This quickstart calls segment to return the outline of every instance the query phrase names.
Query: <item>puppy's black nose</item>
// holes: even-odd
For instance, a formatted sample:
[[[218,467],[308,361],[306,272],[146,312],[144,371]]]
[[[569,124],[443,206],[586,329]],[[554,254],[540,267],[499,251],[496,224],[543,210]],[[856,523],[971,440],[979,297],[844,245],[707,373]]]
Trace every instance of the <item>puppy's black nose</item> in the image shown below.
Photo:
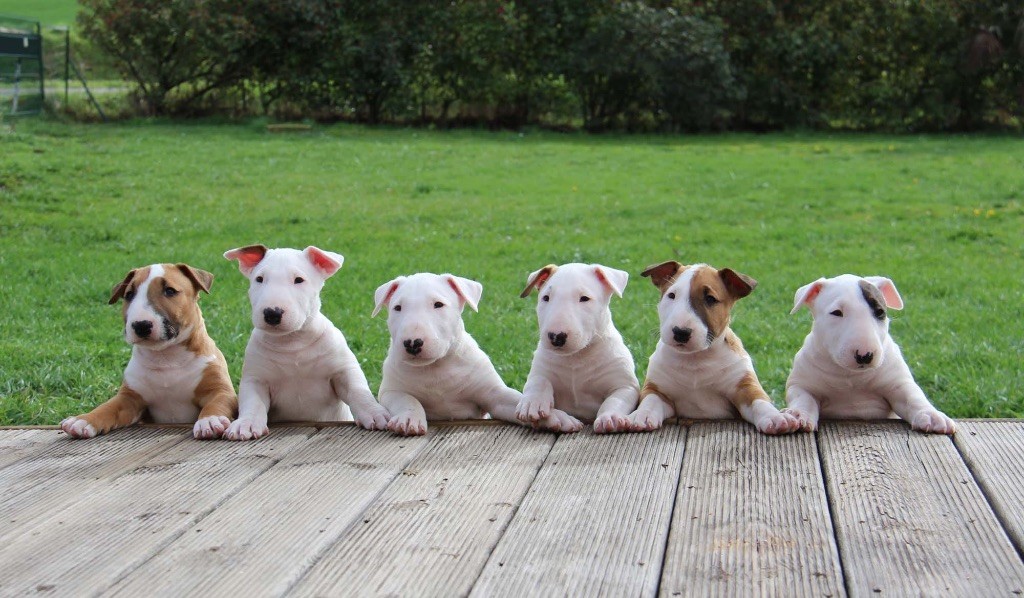
[[[552,345],[556,347],[561,347],[565,345],[568,335],[567,333],[563,332],[556,333],[548,333],[548,337]]]
[[[684,344],[688,342],[692,334],[692,328],[687,328],[673,327],[672,330],[673,334],[673,338],[677,343]]]
[[[403,342],[406,352],[412,355],[418,355],[422,350],[423,340],[418,338],[410,340],[408,339]]]
[[[276,326],[280,324],[283,316],[284,310],[280,308],[267,308],[262,311],[266,323],[272,326]]]
[[[136,335],[141,338],[147,338],[151,335],[153,328],[153,323],[150,321],[134,321],[131,326]]]
[[[863,355],[859,353],[859,350],[855,350],[855,360],[857,364],[862,365],[867,365],[871,363],[873,359],[873,352],[868,352]]]

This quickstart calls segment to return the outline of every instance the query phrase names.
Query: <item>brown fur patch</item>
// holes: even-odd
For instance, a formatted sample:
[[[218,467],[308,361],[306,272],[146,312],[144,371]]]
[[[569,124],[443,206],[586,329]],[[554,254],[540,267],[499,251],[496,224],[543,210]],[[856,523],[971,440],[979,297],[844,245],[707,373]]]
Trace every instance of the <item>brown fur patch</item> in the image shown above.
[[[140,395],[122,383],[121,387],[115,396],[97,407],[90,412],[79,417],[84,419],[94,427],[99,435],[114,429],[130,425],[141,419],[146,410],[145,403]]]
[[[739,337],[730,329],[725,333],[724,343],[734,352],[741,355],[746,355],[746,352]]]
[[[732,293],[728,290],[717,270],[709,266],[704,266],[694,273],[691,283],[689,299],[691,307],[708,328],[709,334],[708,342],[721,335],[729,328],[731,309],[736,300]]]
[[[198,305],[198,294],[199,290],[190,277],[174,265],[164,263],[164,276],[154,278],[150,283],[148,289],[148,299],[154,310],[166,320],[165,326],[172,328],[175,335],[188,326],[193,326],[196,333],[202,321],[201,311]],[[169,288],[178,291],[171,297],[165,296]]]
[[[658,287],[662,295],[663,295],[679,276],[688,266],[684,265],[676,261],[672,260],[647,267],[640,275],[644,277],[650,277],[653,284]]]
[[[735,406],[750,405],[756,400],[766,400],[771,402],[771,400],[763,389],[755,373],[752,371],[746,373],[737,386],[734,395],[731,399]]]
[[[192,336],[202,336],[207,340],[215,356],[215,360],[208,364],[195,390],[193,402],[201,411],[198,418],[212,416],[223,416],[233,419],[237,416],[238,402],[228,371],[226,362],[221,352],[214,347],[212,342],[206,334]]]
[[[524,298],[530,295],[533,289],[540,289],[543,285],[557,270],[558,266],[554,264],[549,264],[536,272],[528,281],[527,285],[521,293],[519,297]]]
[[[874,317],[879,320],[883,320],[887,317],[886,306],[886,302],[883,293],[874,285],[867,281],[861,280],[859,284],[863,297],[870,308]]]
[[[660,389],[657,385],[649,380],[646,379],[640,393],[640,401],[642,402],[647,396],[652,395],[658,396],[661,400],[674,409],[674,405]]]

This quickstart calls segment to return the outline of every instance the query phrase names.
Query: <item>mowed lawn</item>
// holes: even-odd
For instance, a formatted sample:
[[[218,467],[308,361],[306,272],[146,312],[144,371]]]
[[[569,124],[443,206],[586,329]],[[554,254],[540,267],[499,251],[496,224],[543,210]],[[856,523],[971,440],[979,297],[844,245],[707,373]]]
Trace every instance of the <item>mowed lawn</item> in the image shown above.
[[[130,268],[157,262],[186,262],[216,274],[212,295],[201,298],[209,330],[228,358],[236,384],[250,327],[246,281],[222,252],[253,242],[301,248],[312,244],[344,254],[346,264],[324,289],[324,311],[344,331],[376,391],[389,338],[384,318],[370,319],[375,288],[395,276],[419,271],[450,272],[478,280],[485,286],[479,313],[466,312],[466,324],[511,386],[523,387],[537,336],[533,298],[518,299],[528,273],[550,262],[598,262],[632,274],[624,298],[612,301],[615,320],[633,352],[641,377],[656,340],[658,291],[639,274],[646,265],[669,259],[733,267],[761,283],[734,311],[734,328],[746,343],[768,393],[781,405],[791,360],[811,325],[808,311],[789,316],[796,288],[819,277],[849,272],[893,277],[907,304],[890,326],[920,383],[937,406],[956,417],[1024,417],[1024,140],[1007,137],[915,137],[808,134],[641,137],[371,129],[342,125],[296,134],[269,134],[261,125],[151,124],[80,126],[25,120],[0,135],[0,424],[51,424],[103,401],[117,388],[131,349],[121,339],[120,309],[106,304],[111,288]]]
[[[73,25],[76,16],[80,8],[77,0],[0,0],[0,15],[16,16],[40,21],[44,26],[63,25]]]

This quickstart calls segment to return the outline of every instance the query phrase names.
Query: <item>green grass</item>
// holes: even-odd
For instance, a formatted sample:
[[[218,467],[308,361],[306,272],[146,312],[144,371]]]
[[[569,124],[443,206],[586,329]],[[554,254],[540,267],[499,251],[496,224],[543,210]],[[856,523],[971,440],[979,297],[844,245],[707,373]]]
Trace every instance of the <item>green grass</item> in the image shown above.
[[[938,407],[958,417],[1023,416],[1024,389],[1024,140],[1006,137],[906,137],[813,134],[646,137],[378,130],[349,126],[319,127],[309,134],[272,135],[259,125],[145,123],[91,126],[24,120],[0,137],[0,410],[0,424],[48,424],[104,401],[117,386],[130,351],[120,338],[120,309],[105,304],[111,287],[132,267],[160,261],[185,261],[217,275],[212,294],[201,301],[211,333],[226,355],[236,382],[250,328],[245,279],[221,255],[226,249],[256,242],[277,246],[320,246],[346,255],[345,267],[325,286],[324,310],[347,335],[375,390],[388,341],[384,318],[369,319],[374,288],[394,276],[419,271],[450,271],[484,283],[480,313],[466,313],[467,326],[511,385],[522,388],[536,341],[535,300],[517,299],[528,272],[551,262],[600,262],[632,273],[624,298],[612,304],[616,321],[633,352],[641,375],[656,341],[658,292],[638,273],[648,264],[675,257],[733,267],[760,280],[757,290],[737,306],[733,326],[744,341],[770,394],[781,404],[790,363],[811,323],[807,311],[789,317],[794,290],[817,277],[847,272],[888,275],[895,280],[907,304],[893,315],[892,331],[922,386]]]
[[[80,7],[77,0],[0,0],[0,15],[16,16],[39,21],[45,26],[64,25],[73,25]]]

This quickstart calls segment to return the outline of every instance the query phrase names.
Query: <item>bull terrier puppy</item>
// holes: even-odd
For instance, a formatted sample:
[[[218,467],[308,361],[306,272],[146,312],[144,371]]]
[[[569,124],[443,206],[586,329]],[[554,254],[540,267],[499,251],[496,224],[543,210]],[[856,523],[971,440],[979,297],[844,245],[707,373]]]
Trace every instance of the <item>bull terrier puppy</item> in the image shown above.
[[[698,419],[719,419],[741,417],[765,434],[784,434],[797,430],[797,419],[779,412],[759,382],[750,358],[738,337],[729,326],[734,303],[751,293],[758,283],[754,279],[727,268],[719,270],[705,264],[686,266],[673,260],[647,268],[643,273],[662,292],[659,304],[660,335],[655,351],[651,356],[639,408],[629,417],[634,431],[650,431],[660,427],[665,419],[674,416]]]
[[[521,421],[546,426],[563,411],[570,416],[571,432],[582,429],[583,421],[592,422],[596,433],[628,431],[630,427],[628,416],[638,403],[639,386],[632,357],[613,323],[609,307],[612,295],[621,296],[628,280],[628,273],[596,264],[569,263],[561,266],[549,265],[531,274],[521,297],[526,297],[536,288],[540,295],[537,308],[540,336],[526,384],[516,414]]]
[[[114,288],[108,303],[113,304],[123,298],[124,338],[132,347],[132,355],[125,371],[122,384],[115,396],[88,413],[64,419],[60,427],[72,438],[87,438],[136,423],[145,416],[157,423],[194,423],[193,432],[196,439],[218,438],[227,429],[237,410],[237,400],[224,356],[207,333],[198,301],[200,290],[208,294],[214,275],[184,264],[155,264],[131,270]]]
[[[846,274],[833,278],[821,278],[798,289],[795,295],[792,314],[805,305],[810,309],[813,319],[812,329],[794,359],[793,368],[787,382],[787,413],[797,418],[802,429],[808,431],[816,430],[820,417],[840,419],[875,419],[892,417],[893,412],[910,423],[913,429],[928,433],[954,434],[956,425],[949,417],[935,409],[915,381],[898,347],[889,334],[888,309],[903,309],[903,301],[891,279],[876,276],[862,277]]]
[[[497,419],[518,423],[514,410],[523,395],[505,385],[489,359],[465,329],[462,313],[467,305],[475,312],[482,293],[482,285],[477,282],[448,274],[417,273],[407,277],[399,277],[380,286],[375,293],[375,306],[371,318],[386,306],[391,343],[385,362],[379,394],[380,403],[393,414],[387,428],[400,435],[421,435],[427,433],[427,420],[476,419],[490,415]],[[572,427],[564,413],[562,418],[553,418],[547,427],[556,430]]]
[[[232,441],[258,438],[268,433],[267,421],[350,421],[354,418],[359,426],[369,429],[385,429],[390,414],[374,400],[358,361],[348,346],[345,337],[321,311],[320,293],[326,280],[342,266],[343,256],[311,246],[301,251],[294,249],[269,249],[260,244],[227,251],[223,257],[239,261],[239,269],[250,281],[249,293],[254,329],[247,346],[239,390],[239,416],[224,436]]]

